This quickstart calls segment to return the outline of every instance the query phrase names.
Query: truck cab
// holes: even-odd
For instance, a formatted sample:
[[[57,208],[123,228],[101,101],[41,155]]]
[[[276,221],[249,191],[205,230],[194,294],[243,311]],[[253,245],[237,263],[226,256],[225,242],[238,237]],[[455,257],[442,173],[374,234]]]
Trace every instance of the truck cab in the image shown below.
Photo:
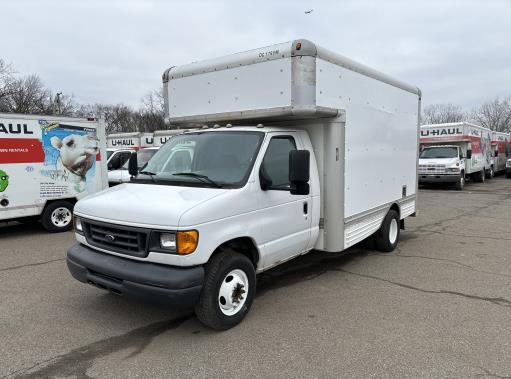
[[[465,156],[461,147],[457,145],[435,145],[429,146],[425,145],[422,149],[419,156],[419,183],[450,183],[455,184],[458,190],[463,190],[465,183],[465,167],[466,161]],[[468,155],[472,155],[469,149]]]

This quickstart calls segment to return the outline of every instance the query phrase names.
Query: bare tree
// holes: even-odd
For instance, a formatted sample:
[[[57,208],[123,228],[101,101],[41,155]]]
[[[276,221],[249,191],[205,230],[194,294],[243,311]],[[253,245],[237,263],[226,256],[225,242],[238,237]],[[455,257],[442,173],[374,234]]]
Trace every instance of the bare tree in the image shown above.
[[[502,132],[511,132],[511,98],[509,97],[502,99],[502,100],[498,97],[493,100],[486,103],[473,111],[472,116],[473,120],[482,126],[483,126],[492,130]]]
[[[11,65],[6,63],[3,59],[0,58],[0,111],[7,112],[7,107],[6,102],[8,97],[11,93],[12,88],[11,87],[12,82],[14,78],[14,70]]]
[[[142,98],[142,105],[137,115],[137,129],[140,131],[147,131],[152,132],[154,131],[168,128],[164,121],[164,106],[163,87],[149,92]]]
[[[38,75],[28,75],[23,77],[13,79],[10,85],[10,93],[5,104],[7,112],[16,113],[41,114],[51,114],[51,94],[44,86]]]
[[[445,123],[458,122],[463,121],[467,119],[467,115],[460,106],[448,103],[446,104],[435,104],[425,107],[423,114],[422,121],[423,124],[434,124]]]

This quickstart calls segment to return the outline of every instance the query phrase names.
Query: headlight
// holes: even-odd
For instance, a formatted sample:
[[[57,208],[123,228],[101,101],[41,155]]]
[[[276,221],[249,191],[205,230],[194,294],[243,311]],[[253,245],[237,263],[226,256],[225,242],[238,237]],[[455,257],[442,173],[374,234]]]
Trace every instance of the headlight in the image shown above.
[[[446,172],[459,172],[459,167],[453,167],[445,169],[448,171]]]
[[[195,230],[188,231],[166,232],[153,231],[151,234],[150,250],[152,251],[164,253],[176,253],[180,255],[185,255],[193,253],[197,248],[199,233]]]
[[[174,233],[161,233],[160,236],[160,247],[164,249],[168,249],[174,251],[176,250],[176,237]]]
[[[74,226],[75,232],[80,233],[78,234],[83,234],[83,227],[80,218],[75,216],[74,219]]]

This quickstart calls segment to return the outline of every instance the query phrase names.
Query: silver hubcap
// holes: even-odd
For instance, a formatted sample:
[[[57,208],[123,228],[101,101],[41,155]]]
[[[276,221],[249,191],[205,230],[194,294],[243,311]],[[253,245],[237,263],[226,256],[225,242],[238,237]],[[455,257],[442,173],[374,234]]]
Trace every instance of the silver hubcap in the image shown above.
[[[389,233],[389,241],[392,245],[393,244],[396,242],[398,233],[398,225],[396,219],[392,219],[390,224]]]
[[[54,225],[58,227],[64,227],[70,224],[70,223],[72,219],[72,215],[71,211],[67,208],[63,207],[59,207],[54,210],[51,215],[51,220],[53,224]]]
[[[228,273],[223,280],[219,291],[218,300],[219,306],[222,313],[228,316],[234,315],[242,309],[246,299],[249,289],[248,278],[244,272],[238,268]]]

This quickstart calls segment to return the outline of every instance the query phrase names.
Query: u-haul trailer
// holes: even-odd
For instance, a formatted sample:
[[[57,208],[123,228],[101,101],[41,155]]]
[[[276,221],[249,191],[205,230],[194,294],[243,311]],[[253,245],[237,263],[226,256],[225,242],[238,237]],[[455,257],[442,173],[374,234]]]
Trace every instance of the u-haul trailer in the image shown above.
[[[40,219],[47,231],[56,232],[68,230],[72,227],[72,213],[75,202],[87,195],[107,188],[105,138],[104,124],[96,120],[75,118],[17,114],[0,114],[0,221],[29,221]]]
[[[200,321],[213,328],[226,329],[239,323],[250,308],[256,289],[256,274],[314,249],[337,253],[373,235],[380,250],[391,251],[396,247],[405,218],[416,213],[417,205],[417,172],[420,94],[418,89],[304,40],[290,42],[169,69],[163,76],[167,121],[182,127],[199,123],[211,126],[174,136],[166,143],[131,182],[77,203],[76,236],[78,243],[68,250],[68,267],[74,278],[85,283],[93,283],[117,293],[160,300],[179,306],[194,306]],[[125,235],[130,245],[122,244]],[[136,162],[131,162],[136,175]]]
[[[462,190],[465,184],[465,180],[468,176],[475,181],[484,182],[486,178],[490,178],[494,176],[493,155],[491,148],[492,132],[486,128],[466,122],[423,125],[420,129],[420,142],[421,148],[419,164],[419,183],[450,183],[455,184],[458,190]]]
[[[493,164],[495,173],[505,172],[506,168],[506,164],[507,160],[511,157],[511,137],[509,133],[506,133],[493,131],[491,145],[492,153],[494,157],[493,159],[494,163]]]

